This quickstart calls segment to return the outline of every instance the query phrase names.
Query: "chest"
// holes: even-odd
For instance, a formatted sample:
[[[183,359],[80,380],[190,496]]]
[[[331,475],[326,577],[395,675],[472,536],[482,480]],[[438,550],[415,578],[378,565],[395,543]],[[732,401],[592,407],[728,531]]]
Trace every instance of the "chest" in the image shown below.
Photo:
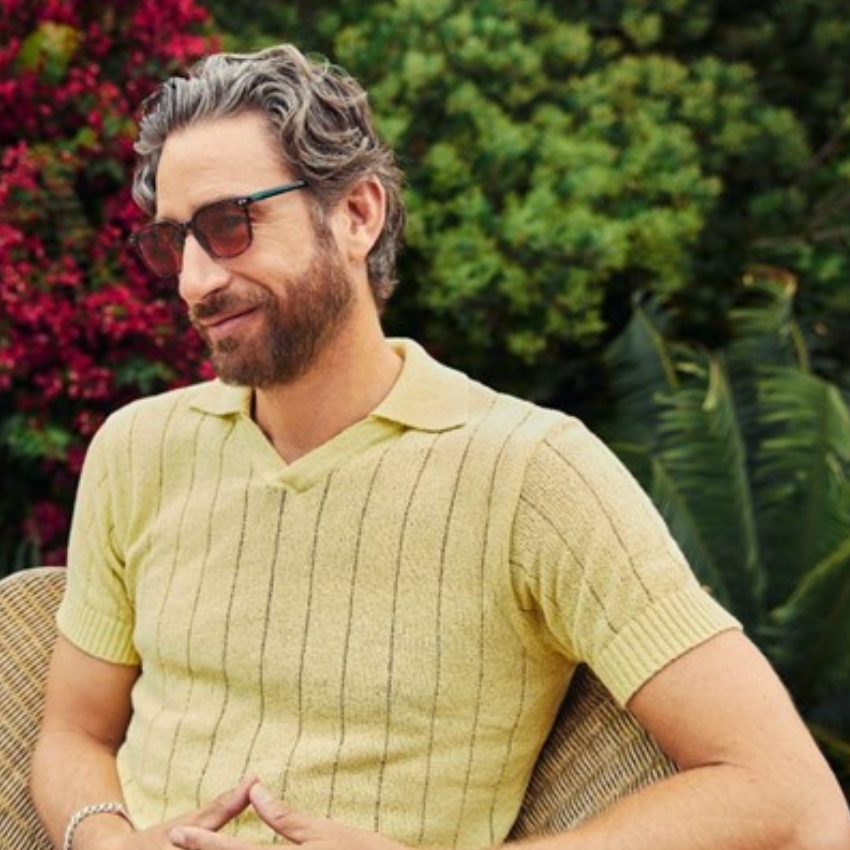
[[[515,668],[522,650],[503,611],[509,603],[508,560],[511,514],[492,475],[481,474],[460,446],[425,444],[400,452],[391,443],[332,472],[313,486],[299,490],[273,485],[258,471],[224,475],[217,469],[187,468],[180,478],[173,469],[170,483],[127,552],[138,612],[135,637],[140,654],[164,674],[188,675],[198,682],[215,682],[225,672],[230,687],[276,694],[275,704],[309,700],[315,712],[334,711],[343,692],[350,711],[374,714],[390,693],[426,714],[437,688],[452,693],[454,699],[478,701],[484,668],[495,689]]]

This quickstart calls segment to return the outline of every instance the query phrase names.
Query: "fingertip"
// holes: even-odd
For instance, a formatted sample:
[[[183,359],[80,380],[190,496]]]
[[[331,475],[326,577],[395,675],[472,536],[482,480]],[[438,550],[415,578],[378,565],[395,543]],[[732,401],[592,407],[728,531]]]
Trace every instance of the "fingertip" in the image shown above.
[[[274,800],[274,796],[269,789],[258,780],[250,787],[250,795],[252,800],[255,804],[262,805],[270,803]]]
[[[184,848],[189,848],[187,831],[181,827],[176,827],[169,831],[169,841],[176,846]]]
[[[251,789],[249,793],[253,806],[263,821],[278,833],[283,834],[285,829],[284,824],[288,823],[294,813],[292,808],[283,801],[279,799],[261,783],[257,782]]]
[[[248,800],[252,787],[260,780],[257,776],[253,774],[247,775],[232,789],[233,796],[241,800]]]

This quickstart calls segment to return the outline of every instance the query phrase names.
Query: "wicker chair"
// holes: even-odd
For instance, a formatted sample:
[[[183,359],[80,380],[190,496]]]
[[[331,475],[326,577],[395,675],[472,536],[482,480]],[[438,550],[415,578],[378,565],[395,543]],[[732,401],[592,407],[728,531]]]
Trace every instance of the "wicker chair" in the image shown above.
[[[581,667],[559,714],[558,719],[535,769],[522,810],[511,834],[515,838],[572,828],[621,798],[676,771],[674,766],[626,711],[620,708],[590,671]],[[42,715],[43,684],[55,635],[54,615],[64,588],[65,574],[62,568],[36,568],[15,573],[0,582],[0,849],[5,850],[51,850],[51,845],[43,831],[29,799],[28,782],[31,754]]]

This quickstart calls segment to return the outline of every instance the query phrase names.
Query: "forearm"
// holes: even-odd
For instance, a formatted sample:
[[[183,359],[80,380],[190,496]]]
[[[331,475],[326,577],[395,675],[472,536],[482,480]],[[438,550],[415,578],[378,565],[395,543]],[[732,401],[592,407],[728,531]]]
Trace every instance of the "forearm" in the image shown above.
[[[67,824],[76,812],[89,805],[110,802],[124,803],[117,771],[115,753],[111,748],[79,731],[52,729],[44,729],[35,751],[32,765],[31,788],[34,804],[49,836],[56,847],[61,849]],[[73,850],[106,850],[119,846],[122,838],[132,831],[130,824],[120,816],[100,814],[85,819],[75,831]]]
[[[842,846],[834,843],[835,823],[818,817],[820,801],[808,800],[805,793],[777,794],[775,787],[769,794],[757,779],[742,768],[730,765],[714,765],[688,771],[655,784],[623,800],[605,813],[569,832],[545,837],[527,839],[519,843],[523,850],[678,850],[803,850],[818,850]]]

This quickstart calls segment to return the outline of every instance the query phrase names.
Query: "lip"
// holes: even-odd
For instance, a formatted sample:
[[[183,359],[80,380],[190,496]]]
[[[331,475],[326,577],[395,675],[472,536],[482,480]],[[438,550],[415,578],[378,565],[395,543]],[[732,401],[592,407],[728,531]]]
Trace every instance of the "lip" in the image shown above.
[[[257,307],[250,308],[230,313],[216,315],[209,319],[198,322],[203,332],[212,338],[219,338],[229,334],[241,324],[258,311]]]

